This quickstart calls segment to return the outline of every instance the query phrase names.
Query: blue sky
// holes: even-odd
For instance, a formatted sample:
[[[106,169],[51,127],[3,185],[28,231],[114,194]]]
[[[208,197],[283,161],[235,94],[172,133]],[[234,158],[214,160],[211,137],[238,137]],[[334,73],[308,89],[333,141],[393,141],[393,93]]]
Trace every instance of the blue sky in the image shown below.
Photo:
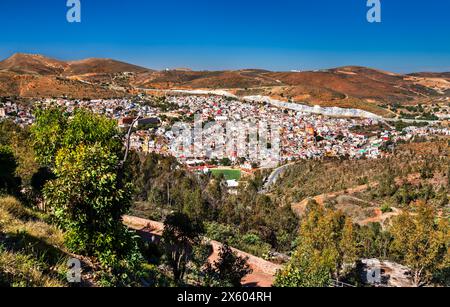
[[[81,59],[87,57],[105,57],[117,59],[157,69],[180,67],[188,67],[199,70],[254,68],[262,68],[274,70],[309,69],[326,68],[347,65],[361,65],[401,72],[424,71],[450,71],[450,0],[382,0],[382,24],[369,24],[366,19],[366,0],[159,0],[82,0],[82,23],[70,25],[66,20],[66,0],[0,0],[0,58],[5,58],[16,52],[38,53],[65,60]]]

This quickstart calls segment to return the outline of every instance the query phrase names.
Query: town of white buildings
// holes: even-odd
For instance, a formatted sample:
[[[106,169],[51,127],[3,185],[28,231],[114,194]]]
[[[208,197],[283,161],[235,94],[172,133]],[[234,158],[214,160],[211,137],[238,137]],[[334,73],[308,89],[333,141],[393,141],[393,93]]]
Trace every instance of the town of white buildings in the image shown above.
[[[433,125],[422,127],[411,126],[399,131],[386,127],[371,135],[367,135],[355,132],[355,128],[379,126],[380,118],[333,117],[304,112],[300,109],[294,110],[264,102],[240,101],[236,98],[213,95],[180,95],[166,96],[164,103],[171,107],[162,109],[160,105],[151,103],[151,97],[139,96],[131,99],[82,100],[54,99],[37,100],[32,104],[18,104],[8,101],[0,105],[0,120],[9,118],[20,125],[31,125],[34,120],[32,108],[54,106],[63,107],[69,114],[77,108],[86,108],[98,114],[102,114],[116,120],[121,128],[128,128],[133,122],[135,126],[131,138],[131,148],[137,151],[148,153],[153,152],[164,155],[171,155],[179,157],[180,161],[190,166],[205,164],[210,164],[211,158],[201,151],[197,156],[181,157],[175,152],[176,148],[170,145],[174,138],[172,127],[174,122],[181,121],[192,124],[194,115],[200,115],[203,122],[226,123],[232,121],[249,122],[253,121],[268,122],[279,128],[280,144],[279,164],[301,159],[319,159],[327,157],[347,157],[352,159],[365,158],[377,158],[387,154],[381,149],[387,144],[393,145],[400,140],[409,140],[417,136],[450,135],[448,127]],[[241,156],[235,152],[226,157],[232,164],[247,168],[257,167],[259,163],[248,156]],[[139,121],[133,121],[138,117]]]

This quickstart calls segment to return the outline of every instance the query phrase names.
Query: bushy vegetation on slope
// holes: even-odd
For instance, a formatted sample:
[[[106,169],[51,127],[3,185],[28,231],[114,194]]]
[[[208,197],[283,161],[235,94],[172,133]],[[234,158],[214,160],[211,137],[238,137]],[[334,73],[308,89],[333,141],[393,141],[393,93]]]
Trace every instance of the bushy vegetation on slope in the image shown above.
[[[67,286],[66,274],[67,270],[67,261],[70,257],[67,250],[64,246],[63,233],[54,226],[47,223],[49,217],[41,213],[37,213],[23,206],[16,198],[10,197],[0,197],[0,286],[21,286],[42,287]]]
[[[304,278],[308,276],[323,285],[331,278],[346,278],[343,264],[357,259],[374,257],[397,261],[421,272],[415,280],[418,285],[432,282],[448,284],[448,262],[441,261],[448,250],[448,235],[443,226],[433,220],[445,219],[448,213],[449,159],[448,143],[440,140],[403,144],[390,157],[379,160],[352,160],[304,161],[291,167],[269,194],[261,194],[260,190],[267,173],[261,172],[248,178],[236,195],[229,194],[223,177],[196,174],[186,170],[173,158],[150,154],[145,156],[132,153],[124,163],[123,135],[110,120],[81,110],[72,117],[56,109],[41,112],[33,129],[16,127],[12,122],[0,122],[0,162],[2,166],[0,180],[1,193],[15,195],[16,199],[8,197],[3,199],[0,219],[1,243],[1,280],[3,285],[22,286],[50,286],[67,285],[64,274],[68,257],[76,256],[90,261],[92,273],[86,280],[92,284],[112,286],[171,285],[210,285],[221,284],[215,277],[230,273],[230,283],[234,284],[240,272],[229,272],[229,264],[204,272],[204,266],[211,251],[196,238],[204,236],[221,241],[259,256],[269,257],[277,251],[292,257],[284,281],[289,285],[308,286]],[[332,199],[323,201],[323,213],[319,214],[321,240],[305,241],[309,230],[315,230],[306,215],[300,218],[294,214],[290,206],[307,198],[340,190],[355,204],[377,208],[384,214],[392,213],[393,219],[382,223],[378,221],[358,225],[344,205]],[[188,225],[201,224],[201,231],[185,239],[168,235],[158,247],[142,241],[122,225],[121,216],[130,209],[140,216],[170,223],[172,215],[179,214]],[[411,218],[418,215],[417,203],[423,203],[434,212],[418,222]],[[434,238],[435,250],[424,248],[417,252],[423,227],[423,238]],[[222,263],[243,263],[224,249]],[[182,249],[182,267],[170,257],[172,250]],[[410,236],[401,242],[395,229],[409,229]],[[389,229],[400,209],[405,213],[397,220],[402,226]],[[436,255],[431,259],[416,259],[410,255]],[[181,223],[175,224],[172,229],[180,229]],[[355,192],[354,186],[364,188]]]
[[[15,194],[22,202],[8,195],[0,199],[0,286],[70,286],[75,285],[118,286],[201,285],[211,284],[216,278],[204,270],[211,251],[208,246],[198,239],[203,232],[196,234],[189,232],[181,239],[178,234],[183,225],[178,218],[171,222],[170,216],[183,216],[186,225],[199,224],[199,229],[204,229],[196,203],[195,191],[177,200],[177,204],[184,204],[178,211],[163,218],[167,223],[162,245],[158,245],[141,238],[123,224],[122,217],[130,209],[134,190],[123,144],[123,133],[118,130],[115,121],[79,109],[71,118],[59,108],[37,111],[37,120],[30,130],[15,126],[12,122],[6,124],[7,129],[0,131],[0,161],[2,168],[0,179],[0,195]],[[82,283],[68,283],[66,276],[68,270],[67,261],[72,258],[81,259],[83,266]],[[18,170],[26,160],[22,158],[31,154],[38,164],[28,175]],[[221,275],[237,276],[225,265],[226,273],[219,268],[210,271]],[[16,151],[11,148],[21,148],[16,135],[26,144],[33,145]],[[172,260],[172,250],[180,250],[181,259]],[[169,229],[176,229],[170,236]],[[222,256],[230,258],[225,251]],[[20,180],[29,175],[29,180]],[[233,255],[237,262],[241,258]]]

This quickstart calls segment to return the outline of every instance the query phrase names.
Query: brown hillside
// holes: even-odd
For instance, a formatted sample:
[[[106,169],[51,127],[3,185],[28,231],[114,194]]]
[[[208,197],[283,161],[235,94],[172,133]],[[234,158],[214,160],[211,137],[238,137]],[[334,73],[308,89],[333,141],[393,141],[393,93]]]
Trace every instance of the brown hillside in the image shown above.
[[[429,72],[420,72],[418,73],[414,73],[410,74],[410,76],[428,78],[442,78],[450,81],[450,72],[443,72],[439,73]]]
[[[0,95],[54,96],[67,95],[73,97],[99,97],[123,95],[134,88],[148,88],[169,89],[173,88],[194,89],[226,89],[239,95],[264,95],[283,100],[289,100],[326,106],[352,107],[359,108],[382,115],[388,115],[388,111],[382,109],[379,105],[393,102],[406,104],[427,103],[450,96],[450,73],[420,73],[408,75],[402,75],[364,67],[350,66],[318,71],[294,72],[272,72],[264,70],[252,69],[233,71],[204,71],[178,70],[156,71],[110,59],[90,59],[68,62],[55,60],[38,55],[16,54],[0,63]],[[127,71],[131,74],[122,74]]]
[[[407,88],[412,85],[406,83],[401,76],[385,73],[375,70],[363,68],[354,68],[348,67],[346,68],[339,68],[325,71],[294,73],[272,73],[273,77],[291,86],[301,86],[312,92],[307,94],[320,93],[324,91],[331,91],[349,97],[363,99],[372,99],[380,101],[385,101],[393,99],[398,99],[403,101],[413,99],[418,95]]]
[[[64,62],[48,58],[41,55],[36,55],[16,53],[12,56],[4,61],[0,62],[0,71],[4,70],[20,74],[52,75],[56,75],[62,73],[68,64]]]
[[[78,61],[67,62],[68,65],[63,74],[69,76],[75,75],[92,74],[110,74],[126,72],[140,73],[149,71],[148,69],[134,65],[110,59],[101,59],[92,58]]]
[[[0,96],[19,96],[28,98],[49,97],[58,97],[65,96],[76,99],[90,98],[92,97],[101,98],[122,97],[126,95],[126,92],[115,91],[95,85],[88,84],[78,81],[52,76],[19,75],[9,72],[0,72]]]
[[[133,84],[138,87],[157,88],[162,88],[177,87],[198,89],[199,88],[218,88],[225,89],[242,88],[268,86],[275,86],[277,83],[269,77],[265,76],[262,71],[253,70],[233,71],[188,71],[170,70],[168,71],[153,72],[140,75],[134,80]]]
[[[66,96],[70,98],[79,99],[94,97],[99,98],[124,97],[125,92],[115,91],[95,85],[86,84],[79,81],[70,80],[58,77],[38,77],[30,78],[27,76],[26,82],[22,82],[19,95],[25,97],[49,97],[56,96],[54,97]]]

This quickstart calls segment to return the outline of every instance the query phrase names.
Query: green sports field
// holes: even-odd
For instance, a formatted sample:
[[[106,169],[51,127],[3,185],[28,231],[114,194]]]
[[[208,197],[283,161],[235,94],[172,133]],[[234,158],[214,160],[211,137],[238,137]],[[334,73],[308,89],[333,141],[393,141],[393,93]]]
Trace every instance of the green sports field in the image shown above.
[[[240,180],[241,176],[241,172],[240,170],[228,169],[214,169],[210,171],[213,175],[213,176],[217,177],[223,174],[226,180]]]

